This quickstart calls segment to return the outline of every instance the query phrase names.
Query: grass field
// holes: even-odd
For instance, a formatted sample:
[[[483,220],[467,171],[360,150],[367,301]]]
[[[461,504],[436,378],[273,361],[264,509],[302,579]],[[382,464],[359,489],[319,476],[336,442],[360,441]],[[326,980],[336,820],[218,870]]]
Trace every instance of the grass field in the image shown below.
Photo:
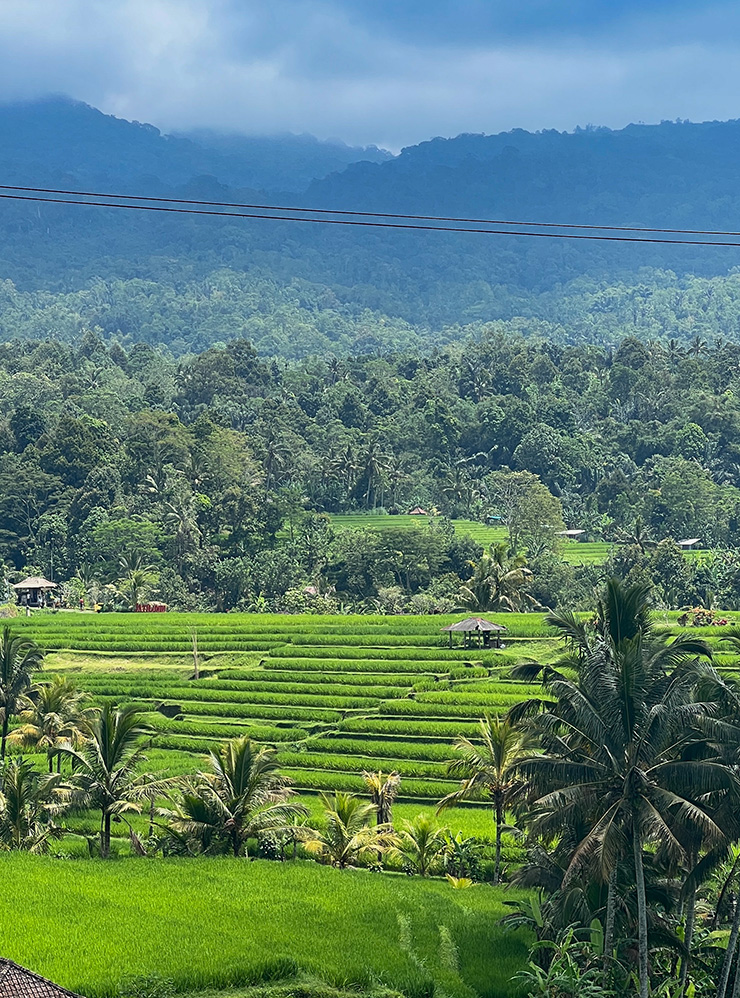
[[[496,924],[505,911],[501,893],[488,885],[457,892],[445,882],[325,868],[311,862],[285,863],[223,859],[67,862],[24,854],[1,854],[0,863],[4,902],[0,906],[0,953],[89,998],[118,995],[121,981],[154,975],[173,981],[179,991],[237,987],[306,970],[334,984],[365,987],[377,980],[406,989],[411,998],[429,995],[431,982],[452,998],[501,998],[519,993],[510,980],[526,961],[527,936],[506,933]]]
[[[331,514],[331,520],[334,527],[380,529],[393,527],[413,529],[429,522],[428,518],[422,516],[369,514]],[[564,540],[559,549],[563,560],[573,564],[600,564],[606,561],[614,546],[604,541],[584,542]],[[469,536],[485,547],[506,539],[508,535],[505,527],[488,525],[468,519],[455,519],[451,521],[457,533]]]

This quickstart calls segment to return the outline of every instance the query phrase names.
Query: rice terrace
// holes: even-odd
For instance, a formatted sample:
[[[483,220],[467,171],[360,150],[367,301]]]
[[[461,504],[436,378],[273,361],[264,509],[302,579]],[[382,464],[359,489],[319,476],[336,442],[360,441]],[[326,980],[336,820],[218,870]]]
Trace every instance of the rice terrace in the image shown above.
[[[281,772],[292,781],[312,820],[320,819],[319,792],[369,793],[362,773],[394,770],[401,775],[393,822],[411,821],[459,786],[446,770],[456,736],[476,737],[482,714],[500,715],[524,700],[541,695],[539,685],[510,678],[517,662],[555,662],[564,647],[541,614],[506,614],[503,648],[485,647],[481,638],[451,643],[444,628],[461,617],[228,614],[88,614],[47,612],[16,620],[13,627],[47,651],[39,681],[69,677],[99,705],[133,703],[154,734],[139,766],[170,778],[205,767],[205,752],[241,734],[276,748]],[[527,900],[527,892],[486,886],[457,892],[444,882],[403,878],[399,862],[389,861],[383,877],[363,869],[330,871],[309,863],[242,862],[226,857],[196,861],[173,857],[160,860],[167,870],[139,862],[134,845],[145,841],[154,819],[145,808],[114,825],[112,850],[117,863],[60,863],[58,859],[10,853],[2,855],[4,904],[0,909],[0,943],[6,956],[90,997],[145,993],[160,980],[172,981],[180,993],[215,988],[291,987],[290,982],[317,976],[336,987],[400,988],[408,995],[425,994],[433,981],[449,995],[511,996],[525,993],[515,974],[525,966],[529,931],[502,929],[506,901]],[[440,819],[453,836],[485,843],[482,878],[489,880],[494,830],[490,802],[450,807]],[[86,855],[100,823],[92,813],[67,817],[64,837],[50,845],[52,854],[71,857]],[[693,628],[715,648],[718,668],[734,674],[736,657],[724,651],[717,627]],[[525,855],[517,838],[504,834],[504,863],[515,866]],[[676,613],[658,614],[658,629],[677,634]],[[88,914],[84,928],[77,925],[73,912],[83,899]],[[245,932],[245,921],[260,920],[260,935]],[[310,946],[301,926],[313,923]]]

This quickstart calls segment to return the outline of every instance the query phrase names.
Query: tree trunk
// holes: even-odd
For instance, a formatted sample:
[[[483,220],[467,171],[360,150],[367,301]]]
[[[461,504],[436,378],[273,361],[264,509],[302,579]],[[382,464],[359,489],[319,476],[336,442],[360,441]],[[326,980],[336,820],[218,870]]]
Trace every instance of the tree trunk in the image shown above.
[[[2,733],[0,743],[0,761],[4,761],[6,754],[6,743],[8,734],[9,720],[9,710],[7,705],[4,706],[3,711]]]
[[[609,965],[614,947],[615,912],[616,908],[617,870],[616,866],[609,876],[607,892],[607,900],[605,924],[604,937],[604,949],[603,958],[605,970]]]
[[[101,854],[103,858],[108,858],[110,853],[111,833],[111,814],[107,811],[104,812],[101,840]]]
[[[640,998],[648,998],[649,993],[647,911],[642,849],[642,839],[636,815],[633,819],[633,845],[638,914],[639,981]]]
[[[736,908],[729,938],[726,952],[721,971],[717,990],[716,994],[716,998],[725,998],[726,990],[732,963],[740,931],[740,899],[736,899]]]
[[[693,938],[695,922],[696,898],[696,892],[693,888],[687,898],[686,905],[685,936],[684,941],[686,950],[686,954],[681,961],[681,967],[679,981],[679,996],[684,996],[686,989],[688,972],[691,959],[691,950]],[[696,856],[690,856],[689,871],[691,872],[696,863]]]
[[[500,875],[501,851],[501,843],[503,816],[503,805],[501,801],[497,799],[495,805],[496,840],[495,841],[495,857],[493,883],[495,885],[499,885]]]

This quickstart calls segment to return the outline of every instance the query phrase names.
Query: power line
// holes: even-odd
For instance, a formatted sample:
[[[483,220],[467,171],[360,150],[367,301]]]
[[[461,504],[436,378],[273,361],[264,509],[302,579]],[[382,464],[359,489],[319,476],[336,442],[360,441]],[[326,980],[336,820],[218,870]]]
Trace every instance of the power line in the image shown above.
[[[261,211],[290,212],[423,221],[450,222],[486,225],[503,225],[600,231],[635,232],[688,235],[711,235],[740,237],[740,231],[636,226],[624,226],[574,223],[540,222],[449,216],[425,215],[406,213],[377,212],[341,209],[322,208],[199,200],[141,195],[131,195],[10,185],[0,185],[0,190],[95,198],[107,198],[122,201],[147,201],[166,204],[181,204],[212,207],[242,208]],[[46,198],[29,200],[52,200]]]
[[[704,246],[740,248],[740,241],[699,240],[570,233],[541,232],[489,228],[433,225],[395,222],[367,221],[350,218],[337,219],[238,212],[211,211],[203,208],[178,208],[157,204],[144,205],[37,196],[0,193],[0,199],[42,203],[90,206],[165,213],[171,213],[228,218],[243,218],[287,222],[296,222],[333,225],[438,232],[470,233],[537,238],[602,241],[632,243]]]

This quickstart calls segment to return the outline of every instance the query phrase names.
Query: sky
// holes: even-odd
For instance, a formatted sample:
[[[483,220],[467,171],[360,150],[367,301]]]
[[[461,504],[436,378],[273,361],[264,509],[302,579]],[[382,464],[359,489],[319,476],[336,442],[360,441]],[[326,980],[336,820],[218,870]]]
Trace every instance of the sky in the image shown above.
[[[516,127],[569,129],[589,124],[619,127],[634,121],[727,119],[740,116],[740,4],[663,0],[26,0],[0,0],[0,101],[63,93],[121,117],[153,123],[165,131],[204,127],[255,134],[303,132],[396,150],[431,137],[469,132],[497,132]]]

